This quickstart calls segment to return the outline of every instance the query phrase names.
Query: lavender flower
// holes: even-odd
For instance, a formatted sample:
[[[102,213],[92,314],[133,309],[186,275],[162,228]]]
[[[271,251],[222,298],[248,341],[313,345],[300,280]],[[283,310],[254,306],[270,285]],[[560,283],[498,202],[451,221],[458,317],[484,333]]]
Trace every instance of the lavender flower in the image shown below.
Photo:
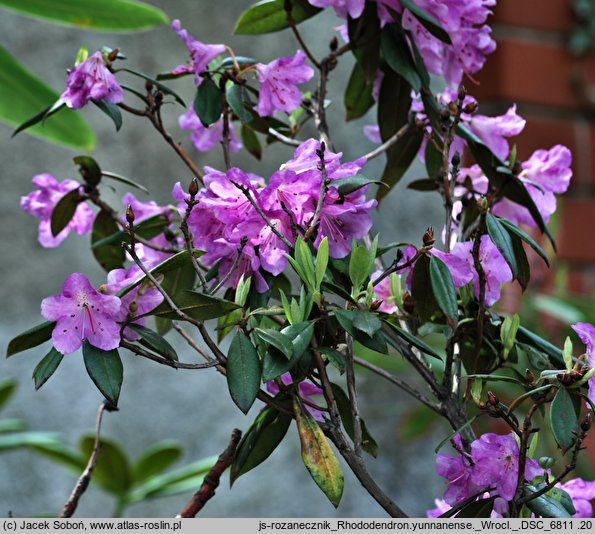
[[[290,112],[299,107],[302,99],[301,93],[296,84],[308,82],[315,74],[312,68],[304,64],[307,55],[299,49],[294,56],[279,58],[268,64],[257,63],[256,67],[260,86],[258,103],[256,109],[260,116],[272,116],[276,110]]]
[[[159,215],[168,213],[169,209],[168,207],[159,206],[155,201],[144,202],[139,200],[131,193],[126,193],[122,198],[122,203],[125,207],[130,205],[134,213],[134,223],[138,224],[152,217]],[[125,214],[121,217],[125,222]]]
[[[312,396],[318,395],[322,395],[322,389],[305,379],[298,384],[298,393],[301,398],[310,401]],[[306,411],[307,410],[313,418],[320,422],[324,422],[323,412],[305,404]],[[266,390],[273,395],[278,394],[280,390],[279,387],[275,381],[270,381],[266,383]],[[291,385],[293,381],[291,374],[287,372],[280,377],[283,384],[287,386]]]
[[[578,335],[581,340],[586,346],[586,351],[589,367],[594,369],[595,365],[595,326],[588,323],[581,322],[570,326]],[[588,396],[591,401],[595,403],[595,375],[588,380]]]
[[[53,344],[57,351],[65,355],[76,351],[82,344],[83,340],[87,340],[91,345],[104,350],[110,350],[116,348],[120,341],[120,327],[117,322],[121,302],[118,297],[102,294],[93,288],[87,278],[82,273],[73,273],[65,280],[61,294],[44,298],[41,304],[41,313],[47,321],[57,321],[52,334]]]
[[[458,448],[456,457],[444,454],[438,454],[436,458],[436,473],[446,479],[447,488],[444,494],[443,498],[446,503],[451,506],[455,505],[481,490],[481,486],[475,485],[471,478],[473,463],[469,456],[460,452],[462,448],[460,436],[456,435],[454,439]]]
[[[332,6],[338,16],[343,19],[347,19],[348,14],[352,19],[356,19],[360,17],[363,11],[365,4],[365,0],[307,0],[312,5],[321,8],[325,8]]]
[[[197,150],[201,152],[208,152],[219,143],[223,142],[223,117],[211,125],[207,128],[202,124],[192,106],[188,111],[180,116],[178,122],[181,129],[191,131],[191,139],[192,143]],[[242,143],[238,140],[233,131],[233,125],[230,121],[229,126],[229,148],[231,152],[238,152],[242,147]]]
[[[179,20],[173,20],[171,26],[178,36],[185,44],[190,54],[192,64],[190,66],[180,65],[173,70],[177,75],[186,72],[194,72],[195,84],[198,87],[202,82],[202,74],[208,70],[208,64],[219,55],[226,51],[226,46],[223,44],[218,44],[208,45],[196,40],[189,34],[187,30],[183,29]]]
[[[110,71],[106,65],[104,58],[101,52],[96,52],[70,71],[66,83],[67,87],[66,91],[62,93],[60,100],[65,103],[67,107],[75,109],[81,108],[92,99],[97,100],[103,100],[116,105],[124,100],[124,93],[116,78]]]
[[[54,237],[51,231],[51,217],[53,209],[64,195],[82,185],[73,180],[65,180],[59,183],[51,174],[44,173],[35,176],[31,182],[39,189],[21,197],[20,205],[24,212],[40,220],[38,232],[39,243],[44,247],[49,248],[56,247],[64,241],[70,232],[74,231],[81,235],[88,234],[92,228],[94,217],[93,210],[83,202],[79,204],[71,220],[65,228]]]
[[[574,505],[576,512],[573,516],[575,518],[589,518],[593,517],[593,509],[590,501],[595,500],[595,481],[588,482],[580,478],[575,478],[557,486],[562,490],[568,493]]]
[[[374,291],[378,297],[382,302],[378,308],[379,311],[389,314],[395,313],[397,311],[397,307],[394,303],[394,299],[390,289],[390,277],[388,276],[383,279],[375,286]],[[375,281],[383,271],[377,270],[370,276],[370,281]]]

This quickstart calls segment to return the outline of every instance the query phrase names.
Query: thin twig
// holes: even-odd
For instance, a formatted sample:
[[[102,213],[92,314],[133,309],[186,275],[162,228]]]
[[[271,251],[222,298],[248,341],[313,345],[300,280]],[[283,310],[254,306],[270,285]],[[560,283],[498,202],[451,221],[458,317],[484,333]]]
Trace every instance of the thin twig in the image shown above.
[[[200,488],[192,497],[180,513],[175,517],[180,518],[191,518],[195,517],[208,501],[215,495],[215,491],[220,482],[220,479],[225,470],[230,466],[234,459],[237,447],[241,438],[242,432],[238,429],[234,429],[232,433],[230,441],[226,449],[218,458],[216,462],[205,477]]]
[[[204,290],[206,289],[207,283],[200,266],[194,254],[193,236],[190,232],[188,225],[188,220],[194,207],[199,202],[195,199],[197,192],[197,184],[193,181],[191,188],[190,199],[186,201],[187,207],[184,216],[180,225],[180,229],[183,235],[186,249],[189,255],[193,267]]]
[[[303,39],[297,27],[297,25],[292,12],[293,4],[288,0],[284,2],[284,8],[286,12],[287,21],[300,45],[303,50],[309,59],[316,68],[320,69],[320,65],[309,49],[309,48]]]
[[[215,361],[210,355],[195,342],[192,338],[176,321],[172,321],[172,326],[186,341],[190,347],[191,347],[206,360],[210,362]]]
[[[361,456],[362,444],[362,429],[355,380],[354,366],[353,339],[347,332],[346,334],[347,347],[346,356],[346,379],[352,417],[353,421],[353,435],[354,451],[357,456]]]
[[[295,147],[299,146],[303,143],[296,139],[291,138],[284,135],[273,128],[269,126],[268,132],[270,135],[282,143],[291,146],[295,146]]]
[[[181,362],[158,356],[146,350],[139,346],[121,339],[120,346],[125,348],[133,352],[138,355],[158,363],[172,368],[194,370],[210,368],[219,365],[219,362],[215,360],[211,360],[205,363],[193,364]]]
[[[229,270],[225,276],[209,291],[208,295],[213,295],[232,277],[240,263],[242,258],[243,251],[248,241],[248,236],[243,236],[241,240],[240,245],[237,251],[237,256]]]
[[[304,241],[308,241],[317,227],[321,214],[327,189],[327,174],[325,162],[325,154],[326,146],[324,142],[320,142],[320,147],[316,152],[319,158],[320,162],[317,169],[321,171],[321,178],[319,196],[314,215],[304,236]]]
[[[86,490],[91,480],[92,474],[97,462],[98,456],[101,449],[100,437],[103,414],[108,406],[107,401],[103,401],[100,406],[98,412],[96,426],[95,439],[93,449],[85,469],[79,478],[68,500],[65,504],[58,518],[67,518],[72,517],[78,505],[80,498]]]
[[[385,152],[390,148],[405,135],[409,132],[411,126],[410,124],[406,124],[399,129],[399,130],[383,143],[374,149],[363,156],[365,158],[369,161],[379,156]]]
[[[222,109],[223,123],[221,146],[222,144],[224,162],[227,170],[231,169],[230,144],[230,137],[229,114],[229,108],[225,91],[225,77],[222,77],[220,83],[222,104],[223,110]]]

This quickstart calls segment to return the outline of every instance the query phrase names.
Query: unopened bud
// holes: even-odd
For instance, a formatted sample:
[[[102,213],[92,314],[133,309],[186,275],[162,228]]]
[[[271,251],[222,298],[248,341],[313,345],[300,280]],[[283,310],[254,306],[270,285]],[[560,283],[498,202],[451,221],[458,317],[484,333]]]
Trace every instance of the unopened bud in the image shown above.
[[[197,178],[193,178],[189,186],[188,191],[191,197],[194,198],[198,193],[199,188],[198,186],[198,182]]]
[[[497,406],[499,404],[499,400],[498,398],[493,392],[489,391],[488,390],[487,396],[488,394],[488,400],[489,404],[493,406]]]
[[[371,311],[375,311],[379,309],[379,308],[383,302],[383,300],[380,300],[374,299],[370,305],[370,309]]]
[[[589,431],[591,427],[592,417],[590,413],[587,413],[581,423],[581,429],[584,433]]]
[[[136,301],[132,301],[130,304],[129,308],[129,312],[133,314],[138,310],[138,304]]]
[[[526,369],[525,376],[525,380],[529,383],[534,383],[535,381],[535,377],[533,373],[528,369]]]
[[[441,120],[446,122],[447,121],[449,120],[451,115],[451,111],[448,108],[444,107],[446,108],[442,108],[440,112],[440,116]]]
[[[148,93],[151,93],[153,89],[153,83],[147,80],[145,83],[145,88]]]
[[[403,259],[404,255],[403,256],[403,251],[399,248],[396,253],[396,258],[395,262],[398,263]]]
[[[448,104],[448,108],[451,113],[451,114],[456,115],[458,112],[459,108],[456,102],[451,102]]]
[[[452,165],[456,167],[458,167],[460,164],[460,155],[458,151],[455,151],[455,152],[451,160]]]
[[[336,36],[333,36],[333,37],[330,42],[329,45],[330,50],[334,52],[335,51],[337,50],[338,46],[338,41]]]
[[[432,227],[428,227],[423,235],[422,240],[425,247],[430,247],[434,245],[435,241],[433,228]]]
[[[482,197],[478,199],[477,200],[477,206],[480,212],[483,213],[487,212],[489,206],[488,201],[486,197]]]
[[[458,90],[457,97],[460,102],[464,101],[464,100],[467,95],[467,91],[464,85],[460,85]]]
[[[544,456],[545,457],[540,457],[538,461],[539,465],[544,469],[548,469],[552,468],[555,464],[555,459],[550,457]]]
[[[414,302],[412,296],[407,292],[403,294],[403,308],[405,312],[409,314],[413,313],[414,309]]]
[[[476,112],[478,108],[478,105],[476,101],[473,101],[466,104],[463,109],[463,112],[468,114],[472,114]]]
[[[155,96],[155,101],[157,104],[161,104],[163,100],[164,96],[162,92],[160,91],[158,91]]]
[[[111,50],[109,54],[107,56],[107,61],[110,63],[114,61],[115,61],[118,56],[120,50],[118,48],[114,48],[116,49]]]
[[[126,209],[126,215],[125,213],[127,223],[132,226],[134,222],[135,216],[134,212],[131,205],[129,203]]]

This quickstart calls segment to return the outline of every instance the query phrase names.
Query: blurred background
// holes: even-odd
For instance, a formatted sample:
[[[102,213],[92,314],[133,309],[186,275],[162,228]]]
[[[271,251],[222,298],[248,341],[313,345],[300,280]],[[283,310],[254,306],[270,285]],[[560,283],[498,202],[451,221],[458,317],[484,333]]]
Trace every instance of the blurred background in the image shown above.
[[[500,113],[515,101],[529,125],[518,140],[520,158],[527,158],[534,149],[562,143],[574,150],[574,176],[572,188],[553,225],[559,236],[559,260],[552,271],[534,270],[535,287],[521,308],[522,322],[558,338],[568,332],[561,324],[594,319],[592,295],[595,285],[595,254],[593,165],[594,130],[593,55],[590,51],[593,14],[583,9],[584,18],[577,17],[574,0],[549,0],[547,10],[535,0],[500,0],[495,10],[494,24],[498,47],[479,78],[481,85],[468,87],[470,93],[480,99],[482,114]],[[3,292],[0,346],[4,348],[13,336],[42,321],[38,305],[44,297],[57,293],[70,272],[84,272],[95,286],[105,282],[105,275],[89,253],[88,236],[71,235],[58,249],[42,249],[37,242],[37,223],[19,209],[19,198],[31,191],[31,177],[47,171],[59,180],[79,177],[71,157],[82,154],[23,134],[11,139],[13,128],[0,123],[1,199],[4,224],[0,226],[0,239],[5,252],[0,264]],[[246,417],[230,401],[225,380],[214,371],[174,371],[122,352],[125,374],[119,412],[105,414],[102,435],[117,442],[133,460],[149,447],[164,439],[178,441],[185,452],[178,466],[221,453],[233,428],[247,429],[261,407],[255,406]],[[381,487],[410,515],[421,516],[443,492],[443,481],[434,474],[434,447],[449,433],[445,426],[432,420],[424,410],[413,410],[406,395],[362,374],[360,378],[364,419],[380,446],[379,456],[366,461]],[[287,438],[266,462],[238,480],[230,491],[227,476],[201,515],[224,517],[297,516],[360,517],[385,515],[345,467],[346,488],[339,510],[335,510],[314,485],[300,460],[298,435],[292,425]],[[1,44],[56,91],[63,91],[66,72],[82,44],[92,52],[104,45],[122,48],[130,67],[153,76],[186,61],[187,49],[168,26],[134,34],[111,34],[61,27],[0,10]],[[31,373],[47,347],[40,347],[7,359],[0,367],[0,382],[14,378],[19,388],[1,413],[1,419],[20,419],[32,430],[58,433],[74,449],[81,435],[93,432],[101,397],[87,375],[79,352],[69,355],[49,382],[35,393]],[[125,114],[122,130],[116,134],[112,122],[90,105],[81,112],[97,134],[97,145],[93,155],[102,168],[131,178],[145,185],[159,204],[171,203],[171,188],[176,181],[190,182],[189,172],[148,122]],[[55,515],[66,501],[77,475],[28,450],[0,452],[0,516]],[[236,53],[265,62],[295,53],[298,46],[290,31],[254,37],[232,36],[234,22],[251,1],[220,0],[216,3],[192,0],[150,0],[204,43],[227,43]],[[374,218],[383,242],[420,240],[426,226],[441,228],[443,218],[439,196],[406,190],[407,182],[424,176],[424,167],[415,164],[401,183],[387,196]],[[328,118],[334,143],[348,161],[360,157],[375,146],[362,135],[362,126],[376,122],[374,112],[345,126],[342,93],[353,65],[351,57],[344,57],[330,77]],[[232,157],[233,164],[267,178],[292,152],[292,148],[276,144],[266,147],[261,162],[242,151]],[[325,54],[338,20],[329,10],[299,26],[307,42],[316,55]],[[185,494],[138,503],[124,510],[125,516],[174,517],[193,491]],[[219,151],[201,155],[191,147],[188,133],[179,129],[176,118],[185,110],[172,104],[164,113],[167,127],[200,165],[223,166]],[[93,486],[82,499],[76,516],[110,516],[114,511],[114,498]],[[194,93],[191,77],[170,83],[189,103]],[[374,178],[382,173],[383,157],[367,164],[364,173]],[[117,210],[126,188],[117,186],[115,194],[105,189],[106,198]],[[513,289],[502,304],[511,312],[519,308],[518,294]],[[119,81],[142,88],[139,81],[123,73]],[[183,359],[192,359],[183,345],[174,345]],[[400,362],[385,362],[398,372]],[[150,199],[133,191],[141,201]]]

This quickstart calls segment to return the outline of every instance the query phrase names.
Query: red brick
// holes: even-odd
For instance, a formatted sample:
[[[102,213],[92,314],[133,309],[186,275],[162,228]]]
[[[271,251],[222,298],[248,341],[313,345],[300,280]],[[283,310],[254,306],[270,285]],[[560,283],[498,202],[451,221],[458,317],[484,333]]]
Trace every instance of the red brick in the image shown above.
[[[494,14],[493,19],[489,19],[490,24],[497,22],[503,24],[519,27],[527,27],[553,31],[567,32],[572,29],[575,23],[569,0],[548,0],[545,2],[542,0],[498,0],[497,5],[493,8]]]
[[[591,55],[586,59],[578,61],[572,58],[563,46],[541,43],[534,43],[512,39],[504,39],[499,42],[496,52],[489,57],[484,68],[477,76],[480,86],[472,88],[472,93],[483,99],[491,99],[506,100],[519,103],[524,102],[546,105],[569,109],[578,109],[587,105],[584,89],[587,85],[588,74],[595,65],[595,56]],[[577,87],[581,88],[582,95],[577,91]]]
[[[561,230],[558,242],[559,254],[559,258],[581,262],[595,262],[595,232],[593,232],[593,221],[595,214],[595,198],[584,198],[586,199],[566,197],[563,201],[561,209],[562,213]]]

